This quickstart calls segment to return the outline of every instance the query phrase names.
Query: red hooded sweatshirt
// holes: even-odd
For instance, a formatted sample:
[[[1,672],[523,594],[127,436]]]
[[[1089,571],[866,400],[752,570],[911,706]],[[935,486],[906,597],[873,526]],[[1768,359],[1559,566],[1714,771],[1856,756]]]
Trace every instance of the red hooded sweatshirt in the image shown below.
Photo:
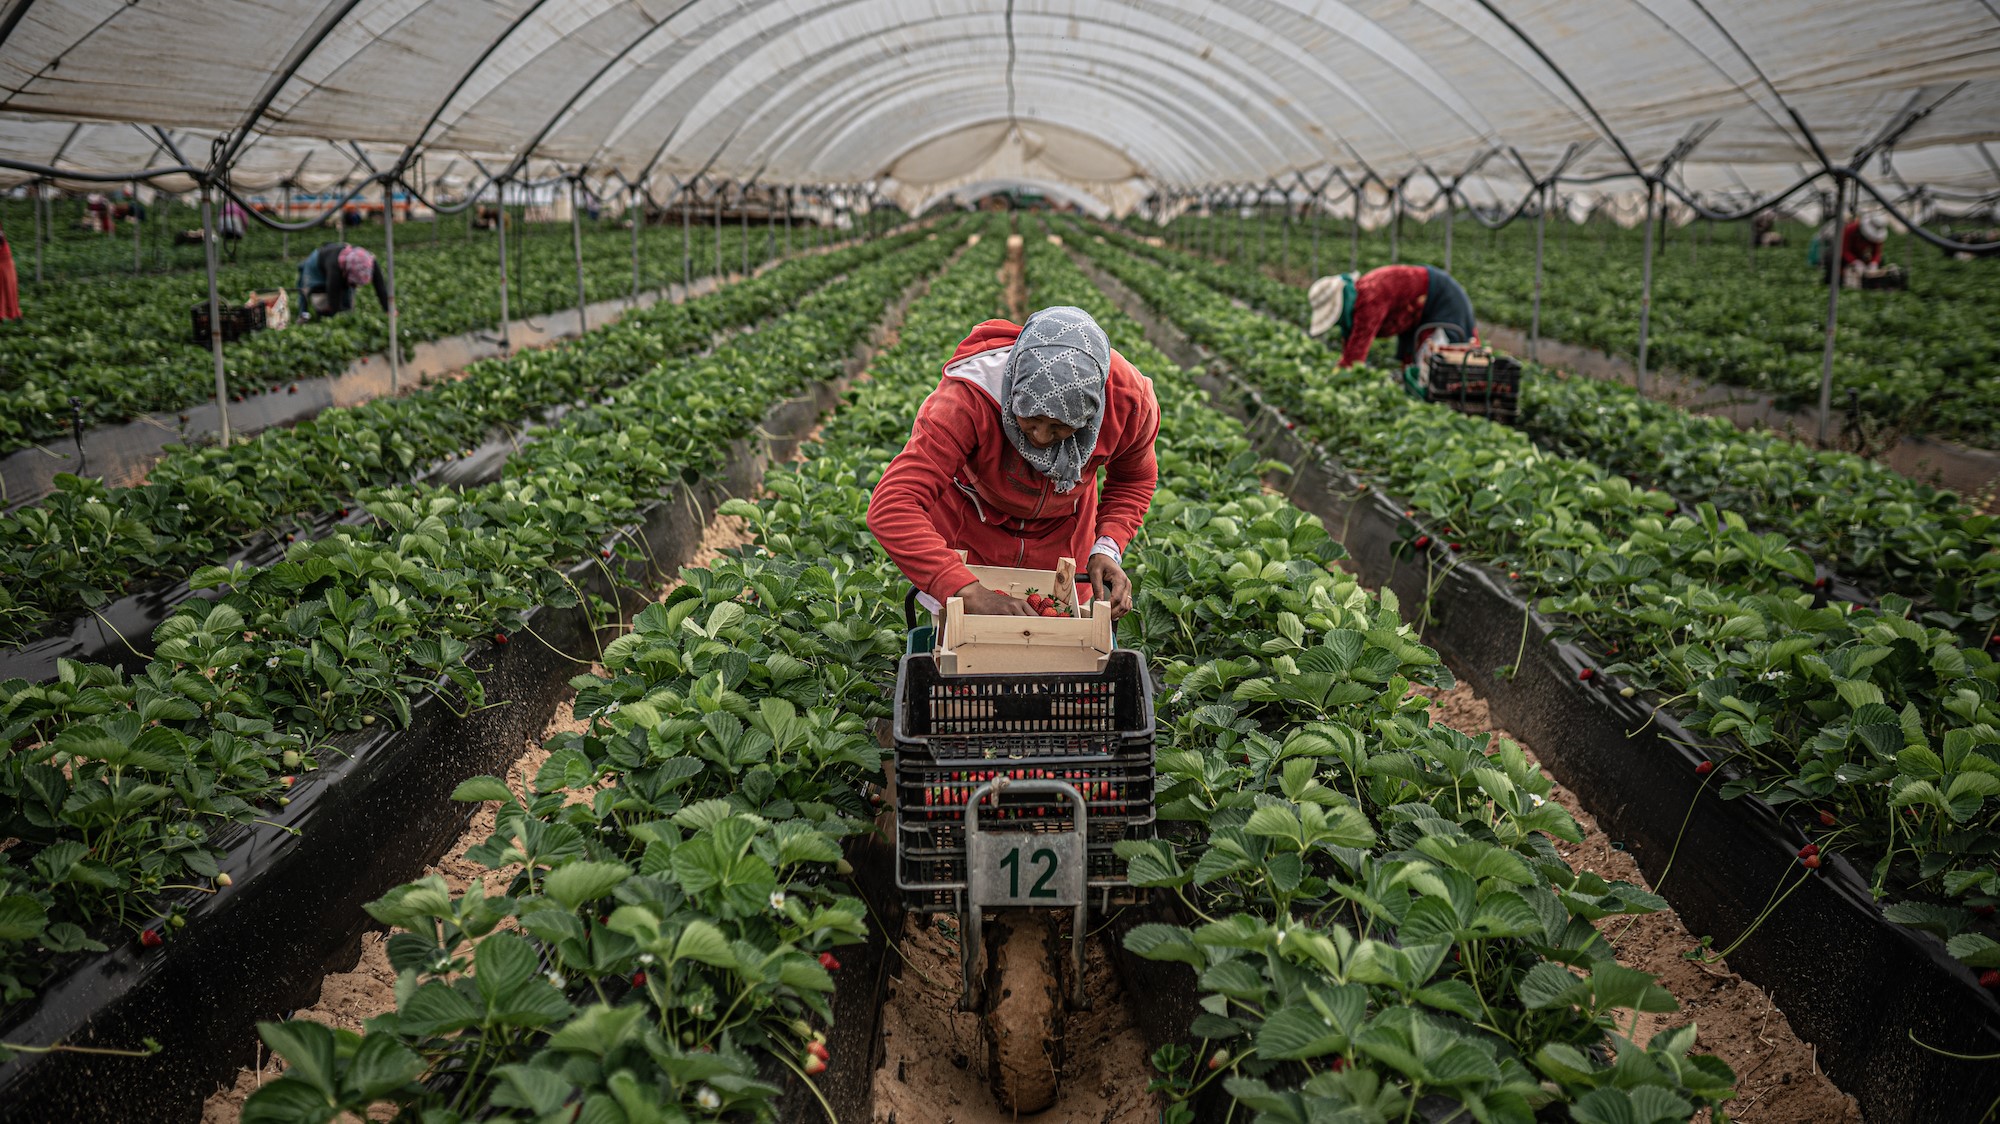
[[[1060,557],[1072,557],[1083,567],[1097,538],[1108,535],[1123,551],[1138,530],[1157,486],[1156,440],[1161,416],[1151,381],[1113,350],[1098,438],[1077,486],[1065,495],[1020,456],[1001,425],[1000,381],[1021,327],[997,318],[978,325],[956,350],[938,386],[921,405],[908,445],[894,458],[872,492],[867,525],[907,578],[921,590],[942,602],[976,580],[954,551],[966,549],[972,564],[1053,569]]]

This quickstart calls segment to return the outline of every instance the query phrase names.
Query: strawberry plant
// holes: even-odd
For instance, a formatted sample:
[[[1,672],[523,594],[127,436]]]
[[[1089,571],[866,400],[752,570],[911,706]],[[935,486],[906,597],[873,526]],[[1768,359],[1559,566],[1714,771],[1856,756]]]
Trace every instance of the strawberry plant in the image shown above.
[[[483,703],[483,687],[464,662],[476,643],[517,631],[531,607],[577,603],[562,569],[589,557],[647,501],[673,496],[723,462],[728,443],[748,437],[771,403],[834,374],[912,275],[943,258],[939,243],[918,242],[906,253],[856,268],[845,279],[805,298],[791,314],[701,355],[656,364],[594,405],[569,412],[526,444],[497,483],[464,491],[421,483],[360,490],[358,500],[371,518],[320,539],[297,541],[271,566],[210,567],[194,573],[194,586],[223,590],[218,600],[191,600],[157,629],[155,658],[139,673],[65,662],[55,683],[0,682],[0,717],[13,752],[0,764],[0,817],[17,845],[0,854],[0,900],[16,922],[0,932],[0,984],[19,999],[62,963],[48,954],[75,951],[156,913],[188,881],[214,878],[219,825],[254,818],[261,802],[282,799],[287,775],[312,783],[286,762],[341,751],[342,739],[389,715],[406,722],[410,698],[436,690],[459,708]]]
[[[150,470],[146,484],[109,489],[99,480],[59,476],[55,493],[0,520],[0,642],[27,642],[148,582],[181,578],[262,534],[293,533],[330,514],[346,515],[346,502],[361,488],[411,478],[496,435],[517,435],[554,411],[595,398],[666,361],[707,345],[716,333],[781,313],[826,280],[903,245],[914,235],[794,260],[769,273],[682,304],[660,303],[557,347],[473,363],[464,377],[352,408],[325,410],[294,427],[266,431],[239,446],[174,447]]]
[[[23,288],[24,318],[0,323],[0,453],[69,436],[72,422],[71,396],[79,398],[86,427],[212,400],[215,379],[208,350],[188,343],[190,305],[206,298],[206,279],[199,272],[57,281]],[[399,326],[405,351],[426,340],[489,328],[499,319],[497,244],[488,236],[472,241],[400,243],[397,251]],[[233,394],[273,392],[296,380],[338,372],[360,356],[387,351],[387,316],[371,297],[366,296],[339,317],[298,322],[286,330],[254,333],[225,347]],[[576,283],[568,224],[530,225],[525,238],[510,238],[510,315],[521,318],[575,307]],[[590,234],[584,248],[586,292],[593,301],[627,297],[632,283],[628,233],[607,230]],[[248,263],[220,270],[217,291],[233,304],[255,289],[294,288],[297,278],[295,261]],[[645,240],[656,245],[644,283],[650,289],[681,280],[680,239],[661,232]],[[725,229],[724,268],[739,266],[742,232]],[[343,236],[330,229],[293,240],[296,253]],[[380,251],[379,222],[346,235]],[[753,259],[761,262],[766,238],[760,230],[748,236]],[[696,253],[692,263],[703,272],[714,256]]]
[[[1746,517],[1704,502],[1682,511],[1665,493],[1647,492],[1596,465],[1550,452],[1515,430],[1414,401],[1372,375],[1334,372],[1324,350],[1297,328],[1240,308],[1215,289],[1142,260],[1117,240],[1074,242],[1220,356],[1357,471],[1381,482],[1440,525],[1483,529],[1478,553],[1509,571],[1594,654],[1597,671],[1657,696],[1691,728],[1720,739],[1715,755],[1738,772],[1719,792],[1727,798],[1753,793],[1816,820],[1812,807],[1835,800],[1850,810],[1835,845],[1869,873],[1877,896],[1899,899],[1887,915],[1937,932],[1974,965],[2000,964],[1975,908],[1995,900],[1986,859],[1994,850],[1991,747],[2000,745],[2000,662],[1920,613],[1910,598],[1885,594],[1874,609],[1824,605],[1810,558],[1779,534],[1755,532]]]

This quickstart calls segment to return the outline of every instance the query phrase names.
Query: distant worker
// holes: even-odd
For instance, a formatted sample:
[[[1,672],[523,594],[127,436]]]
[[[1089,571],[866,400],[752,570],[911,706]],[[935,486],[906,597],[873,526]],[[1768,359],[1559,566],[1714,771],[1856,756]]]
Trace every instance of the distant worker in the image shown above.
[[[1840,266],[1843,276],[1881,266],[1887,231],[1886,220],[1879,214],[1870,214],[1848,222],[1843,229],[1840,242]]]
[[[352,308],[355,290],[371,284],[385,313],[392,304],[385,269],[368,250],[342,242],[333,242],[319,247],[299,264],[299,286],[301,316],[320,317],[336,315]]]
[[[0,229],[0,321],[21,319],[21,310],[18,297],[18,283],[11,250],[4,233],[4,229]]]
[[[1395,265],[1377,268],[1359,276],[1350,272],[1318,279],[1310,288],[1311,321],[1308,334],[1317,338],[1337,327],[1342,341],[1339,365],[1343,369],[1364,361],[1377,336],[1396,335],[1398,365],[1418,364],[1436,344],[1476,342],[1474,311],[1464,288],[1442,269],[1427,266]]]

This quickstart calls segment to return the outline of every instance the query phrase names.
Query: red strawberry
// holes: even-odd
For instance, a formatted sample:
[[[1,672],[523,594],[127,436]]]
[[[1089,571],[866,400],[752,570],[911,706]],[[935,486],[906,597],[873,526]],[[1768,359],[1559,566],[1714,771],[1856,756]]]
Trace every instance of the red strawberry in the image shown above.
[[[827,1068],[827,1062],[815,1056],[808,1056],[803,1067],[804,1072],[809,1075],[817,1075],[824,1072]]]
[[[1347,1061],[1344,1057],[1336,1056],[1331,1060],[1330,1067],[1331,1071],[1336,1072],[1344,1071],[1349,1066]]]
[[[290,394],[294,394],[298,393],[298,385],[295,383],[289,387],[288,392]]]
[[[1425,549],[1431,544],[1431,537],[1428,535],[1420,535],[1414,540],[1413,545],[1420,550]]]
[[[296,782],[296,777],[291,775],[287,775],[280,778],[281,785],[286,788],[290,788],[294,786]]]
[[[1511,571],[1507,574],[1510,581],[1520,581],[1520,575],[1518,571]]]
[[[1837,824],[1837,819],[1833,812],[1826,810],[1819,811],[1819,819],[1823,826],[1832,827]]]
[[[1589,667],[1585,667],[1579,671],[1578,676],[1579,679],[1586,682],[1594,679],[1595,673],[1595,669]]]
[[[1971,907],[1972,912],[1979,916],[1985,917],[1989,917],[1994,915],[1996,908],[1994,904],[1990,904],[1976,905]]]
[[[837,958],[830,952],[822,952],[818,958],[819,962],[824,969],[830,972],[839,970],[841,965]]]
[[[1980,973],[1979,982],[1981,986],[1989,989],[2000,988],[2000,970],[1988,969]]]
[[[608,560],[613,556],[613,551],[609,548],[605,548],[601,550],[601,557]]]
[[[1057,618],[1061,618],[1067,615],[1059,609],[1052,605],[1040,610],[1040,615],[1044,617]]]
[[[815,1040],[807,1044],[806,1049],[809,1055],[823,1061],[830,1061],[830,1052],[823,1042]]]
[[[1800,860],[1802,864],[1809,869],[1819,869],[1823,860],[1816,854],[1803,856]]]
[[[158,948],[164,944],[164,938],[158,928],[146,928],[140,935],[140,944],[146,948]]]
[[[510,640],[506,634],[496,632],[493,637],[494,643],[498,645],[506,645]]]
[[[1799,857],[1804,858],[1819,855],[1820,849],[1817,844],[1809,842],[1800,849],[1798,853]]]
[[[648,977],[644,971],[636,971],[631,978],[631,983],[634,988],[643,988],[646,986]]]
[[[1416,514],[1416,509],[1406,509],[1403,515],[1407,518],[1413,518]]]
[[[1829,585],[1829,578],[1822,576],[1816,579],[1814,583],[1815,588],[1824,589]]]
[[[1463,548],[1463,543],[1453,541],[1448,544],[1449,548],[1452,552],[1460,552]]]
[[[1714,762],[1705,760],[1698,763],[1695,767],[1695,771],[1698,775],[1705,776],[1711,773],[1714,768]]]
[[[340,507],[337,512],[337,517],[345,519],[350,513],[350,509],[346,507]]]

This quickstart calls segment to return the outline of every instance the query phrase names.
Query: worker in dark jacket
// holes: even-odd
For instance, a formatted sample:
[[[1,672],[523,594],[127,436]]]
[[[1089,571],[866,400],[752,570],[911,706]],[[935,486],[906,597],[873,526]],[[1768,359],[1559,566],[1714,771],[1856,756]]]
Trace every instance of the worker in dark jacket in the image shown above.
[[[368,250],[341,241],[322,245],[299,264],[299,280],[300,306],[303,316],[333,316],[352,308],[355,290],[371,284],[382,308],[387,312],[392,303],[385,269]]]
[[[1361,275],[1346,273],[1317,280],[1308,291],[1312,312],[1309,334],[1319,337],[1338,327],[1341,344],[1340,368],[1364,361],[1377,336],[1396,335],[1398,365],[1417,363],[1429,344],[1474,342],[1476,335],[1473,309],[1465,291],[1447,272],[1431,266],[1394,265],[1377,268]]]

